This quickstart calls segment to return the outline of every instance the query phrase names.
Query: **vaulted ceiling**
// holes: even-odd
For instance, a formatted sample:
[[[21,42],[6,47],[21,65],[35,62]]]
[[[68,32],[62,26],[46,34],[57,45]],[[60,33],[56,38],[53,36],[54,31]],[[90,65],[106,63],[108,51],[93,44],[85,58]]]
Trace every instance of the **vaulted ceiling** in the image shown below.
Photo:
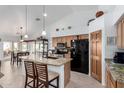
[[[26,9],[24,5],[1,5],[0,8],[0,35],[11,36],[18,36],[17,33],[18,32],[20,31],[20,27],[23,27],[22,31],[25,33],[26,14]],[[98,7],[96,6],[87,6],[83,5],[78,6],[74,5],[76,6],[62,5],[47,5],[46,7],[46,11],[48,15],[46,19],[46,26],[48,26],[59,20],[68,15],[74,12],[79,11],[88,11],[92,9],[96,9]],[[37,28],[42,29],[42,7],[44,6],[40,5],[29,5],[28,8],[28,20],[27,18],[28,26],[28,33],[30,34],[34,34],[32,33],[36,32],[36,30]],[[40,21],[36,21],[36,18],[40,18]]]
[[[23,35],[25,33],[26,23],[26,9],[25,5],[0,5],[0,36],[5,36],[16,37],[18,36],[17,32],[21,31],[23,31]],[[88,12],[96,10],[97,12],[98,6],[92,5],[46,5],[46,10],[48,17],[47,15],[46,21],[46,25],[47,27],[65,17],[66,16],[70,15],[71,13],[83,11],[84,12]],[[29,36],[30,35],[36,33],[41,29],[42,29],[42,10],[43,6],[41,5],[28,5],[27,7],[28,11],[27,16],[28,16],[27,21],[28,25],[27,27]],[[37,18],[41,19],[38,21],[35,19]],[[21,30],[20,31],[20,27],[23,27],[23,29]],[[102,9],[104,9],[103,7],[102,5]],[[94,17],[96,16],[94,15],[93,15]]]

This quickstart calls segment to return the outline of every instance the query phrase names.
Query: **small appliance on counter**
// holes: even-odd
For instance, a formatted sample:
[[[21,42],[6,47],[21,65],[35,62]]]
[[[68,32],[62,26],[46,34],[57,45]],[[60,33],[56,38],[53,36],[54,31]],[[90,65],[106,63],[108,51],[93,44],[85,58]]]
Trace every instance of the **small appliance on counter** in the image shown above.
[[[119,63],[124,64],[124,52],[116,52],[114,58],[114,63]]]
[[[60,57],[65,57],[65,54],[68,54],[69,50],[66,43],[57,43],[57,45],[53,51],[52,49],[52,54],[57,54],[59,58]]]

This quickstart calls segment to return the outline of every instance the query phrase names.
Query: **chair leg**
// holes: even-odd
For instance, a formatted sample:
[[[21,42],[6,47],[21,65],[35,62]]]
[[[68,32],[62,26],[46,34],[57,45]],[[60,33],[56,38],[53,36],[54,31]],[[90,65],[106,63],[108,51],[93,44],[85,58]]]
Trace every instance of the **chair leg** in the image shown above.
[[[33,78],[33,88],[35,88],[36,83],[35,82],[35,78]]]
[[[49,84],[47,83],[45,83],[45,88],[49,88]]]
[[[14,57],[12,60],[12,64],[14,65]]]
[[[17,55],[17,57],[17,65],[18,67],[18,63],[19,59]]]
[[[57,77],[57,88],[59,88],[59,77]]]
[[[26,75],[25,82],[25,87],[26,89],[28,79]]]
[[[36,88],[38,88],[39,81],[40,80],[36,79]]]

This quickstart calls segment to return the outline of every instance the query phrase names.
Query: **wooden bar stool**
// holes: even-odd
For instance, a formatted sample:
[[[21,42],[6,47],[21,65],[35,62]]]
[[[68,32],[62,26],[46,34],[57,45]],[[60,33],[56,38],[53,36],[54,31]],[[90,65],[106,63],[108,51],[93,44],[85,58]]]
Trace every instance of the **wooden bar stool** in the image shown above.
[[[35,83],[36,78],[35,71],[35,67],[34,62],[30,61],[24,61],[26,74],[25,84],[25,88],[28,86],[32,88],[35,88],[35,85],[36,81]],[[33,86],[31,86],[31,83],[33,83]],[[28,80],[31,79],[30,81]],[[28,83],[28,81],[29,81],[29,82]]]
[[[47,65],[45,64],[37,63],[35,64],[36,70],[36,77],[37,81],[36,85],[37,89],[39,87],[44,87],[48,88],[49,86],[50,85],[56,88],[59,88],[59,74],[55,72],[48,72]],[[55,85],[51,84],[52,80],[53,81],[56,80],[57,80],[57,84]]]

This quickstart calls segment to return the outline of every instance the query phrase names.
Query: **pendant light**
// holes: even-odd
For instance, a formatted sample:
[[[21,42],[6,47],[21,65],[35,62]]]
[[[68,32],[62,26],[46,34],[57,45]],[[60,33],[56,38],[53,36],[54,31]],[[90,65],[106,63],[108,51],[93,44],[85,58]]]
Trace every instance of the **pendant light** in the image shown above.
[[[21,34],[20,38],[21,38],[20,42],[21,42],[25,41],[23,40],[23,36]]]
[[[28,36],[27,32],[28,28],[27,30],[28,23],[27,25],[28,21],[27,23],[28,19],[27,21],[27,14],[28,16],[27,11],[28,13],[27,8],[27,4],[25,7],[26,11],[25,15],[26,14],[25,20],[26,18],[26,32],[24,36],[24,38],[26,38],[27,40]]]
[[[46,36],[46,32],[45,29],[46,31],[45,27],[46,23],[45,25],[45,18],[47,15],[47,13],[45,11],[45,5],[43,5],[43,27],[42,36]]]
[[[23,27],[20,27],[21,31],[20,29],[20,35],[21,33],[20,38],[20,42],[21,42],[25,41],[23,39],[22,31]]]

